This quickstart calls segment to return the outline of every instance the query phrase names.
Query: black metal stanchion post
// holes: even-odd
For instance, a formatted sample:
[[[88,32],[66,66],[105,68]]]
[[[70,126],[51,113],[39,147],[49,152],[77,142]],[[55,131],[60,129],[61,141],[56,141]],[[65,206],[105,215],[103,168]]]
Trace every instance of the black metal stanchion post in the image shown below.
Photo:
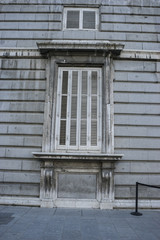
[[[131,214],[136,216],[140,216],[143,214],[139,212],[138,211],[138,182],[136,182],[136,195],[135,208],[135,212],[131,212]]]

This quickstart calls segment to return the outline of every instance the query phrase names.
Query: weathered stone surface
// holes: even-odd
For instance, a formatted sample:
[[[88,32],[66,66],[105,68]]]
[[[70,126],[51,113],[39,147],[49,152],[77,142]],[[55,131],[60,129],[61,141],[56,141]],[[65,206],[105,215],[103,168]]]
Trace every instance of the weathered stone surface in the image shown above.
[[[116,71],[121,70],[123,70],[123,72],[128,71],[129,73],[129,71],[137,72],[141,71],[139,72],[154,72],[155,74],[156,68],[156,62],[152,62],[148,61],[145,62],[141,61],[126,61],[128,60],[121,61],[117,61],[117,60],[113,63],[115,63],[115,69]]]
[[[57,193],[59,198],[65,198],[84,199],[94,199],[96,198],[97,186],[96,181],[97,183],[96,175],[94,174],[74,174],[60,173],[58,179],[58,193]]]
[[[115,43],[125,46],[126,51],[122,51],[120,56],[114,58],[113,62],[115,72],[109,72],[114,80],[114,121],[115,125],[114,129],[115,139],[114,147],[117,154],[124,154],[123,160],[119,160],[115,166],[116,178],[116,189],[115,194],[117,199],[133,199],[135,189],[134,185],[137,180],[144,183],[155,184],[159,183],[160,145],[159,139],[160,131],[159,107],[160,101],[159,93],[160,73],[160,57],[159,53],[160,47],[160,7],[159,0],[112,0],[108,1],[104,0],[78,0],[53,0],[33,0],[29,1],[23,0],[1,0],[0,5],[1,12],[0,21],[0,39],[0,64],[1,68],[0,77],[0,146],[0,182],[1,194],[8,197],[4,203],[17,204],[40,204],[39,198],[40,184],[40,161],[33,158],[32,152],[42,152],[42,134],[46,135],[55,125],[46,128],[46,124],[43,132],[45,92],[47,87],[46,80],[47,56],[42,56],[37,47],[37,42],[50,42],[54,40],[60,44],[61,40],[69,41],[74,40],[93,41],[92,50],[97,48],[96,43],[110,41],[110,46],[116,47]],[[92,174],[100,168],[96,161],[91,163],[85,158],[86,163],[77,163],[76,161],[68,163],[67,157],[60,162],[55,162],[55,168],[61,170],[76,169],[85,170],[83,174],[78,172],[70,173],[60,172],[59,177],[59,197],[80,198],[87,197],[94,201],[95,193],[95,179]],[[83,7],[99,7],[99,31],[79,30],[63,30],[63,11],[64,5],[74,7],[78,4]],[[85,65],[87,61],[90,66],[104,66],[104,61],[98,57],[95,50],[93,55],[79,58],[65,55],[71,63]],[[54,201],[57,206],[94,207],[99,207],[98,203],[71,201]],[[105,190],[109,186],[107,180],[110,172],[104,168],[101,173],[103,201],[108,196]],[[153,190],[144,189],[140,194],[141,198],[156,200],[160,196]],[[79,238],[78,232],[73,231],[73,235],[68,233],[66,228],[62,237]],[[49,118],[55,114],[51,105],[54,99],[50,97],[46,101],[50,105]],[[52,91],[55,82],[56,74],[48,88],[47,93]],[[54,206],[45,200],[44,206]],[[85,172],[89,168],[93,171],[91,175]],[[51,64],[51,74],[54,74],[55,69]],[[57,61],[62,61],[65,56],[60,56]],[[45,175],[51,176],[50,169]],[[74,193],[74,185],[79,186]],[[123,207],[130,206],[123,202]],[[45,196],[55,196],[55,192],[53,194]],[[87,230],[88,237],[91,231]],[[48,140],[52,139],[52,133]],[[117,206],[122,205],[116,202]],[[64,183],[65,176],[67,181]],[[147,204],[146,199],[143,203]],[[38,203],[33,200],[37,199]],[[26,199],[22,199],[24,195]]]
[[[152,126],[145,126],[147,127],[142,126],[138,127],[139,126],[115,126],[115,136],[128,136],[126,137],[132,136],[132,137],[136,136],[143,137],[159,137],[160,133],[160,128],[155,126],[151,127]]]
[[[46,63],[45,59],[16,59],[12,58],[14,59],[10,59],[4,58],[6,59],[0,59],[0,65],[2,69],[8,69],[6,70],[13,69],[18,69],[16,70],[20,69],[23,70],[23,69],[27,70],[27,69],[31,70],[34,69],[35,71],[35,69],[39,70],[37,69],[45,70],[45,61]]]
[[[139,92],[148,94],[152,93],[156,93],[155,94],[160,92],[160,85],[159,83],[155,84],[147,83],[149,84],[138,82],[140,83],[126,82],[128,83],[124,82],[115,82],[114,87],[114,91],[117,92],[133,92],[137,93]]]
[[[139,173],[135,174],[122,174],[124,175],[116,173],[115,176],[115,184],[118,185],[128,185],[128,183],[135,186],[135,183],[138,182],[147,184],[152,185],[157,185],[154,183],[159,183],[160,179],[160,175],[158,174],[156,174],[152,176],[148,176],[148,173],[143,174]]]
[[[133,93],[115,93],[115,102],[122,102],[135,103],[133,102],[138,103],[160,103],[160,96],[159,94],[149,93],[150,94],[144,93],[135,93],[131,92]]]
[[[154,198],[156,201],[156,199],[158,200],[160,196],[160,191],[158,191],[158,189],[144,187],[143,185],[143,187],[139,186],[139,200],[142,199],[147,198],[149,200]],[[119,197],[123,195],[123,199],[127,199],[131,197],[132,198],[134,199],[135,197],[135,190],[136,192],[135,186],[127,187],[128,186],[121,187],[117,186],[115,189],[115,193],[116,199],[121,198]]]
[[[135,103],[115,103],[115,105],[114,109],[116,114],[120,113],[120,114],[124,113],[127,114],[125,113],[132,114],[144,114],[142,115],[146,114],[150,115],[155,114],[159,114],[159,105],[140,103],[142,104],[138,103],[137,104]]]
[[[137,160],[140,160],[145,162],[146,161],[159,161],[159,157],[160,151],[159,149],[130,149],[123,148],[125,149],[118,149],[120,148],[116,149],[115,147],[115,152],[118,153],[122,153],[124,154],[123,159],[124,160],[128,160],[135,161],[135,164]]]
[[[1,114],[1,122],[10,123],[32,123],[43,124],[43,117],[44,117],[42,113],[9,113],[3,112],[5,113]]]
[[[14,101],[10,102],[4,101],[0,103],[0,110],[2,111],[19,112],[42,112],[43,114],[44,108],[44,104],[41,102],[33,102],[35,101],[29,102],[12,102]]]
[[[127,114],[129,115],[123,114],[125,115],[115,115],[115,124],[128,125],[137,125],[146,126],[144,125],[153,126],[159,126],[159,118],[158,114],[157,116],[148,115],[150,116],[144,115],[145,116],[141,115],[132,115],[134,116]]]
[[[20,159],[18,158],[23,159],[24,157],[24,159],[28,158],[26,159],[33,159],[33,157],[32,152],[35,151],[39,151],[42,149],[40,148],[36,147],[38,148],[26,147],[27,148],[23,147],[23,150],[22,152],[22,148],[16,147],[18,146],[14,147],[11,147],[7,146],[6,149],[4,147],[1,151],[2,154],[3,152],[2,157],[6,156],[4,157],[8,158],[12,158],[17,159],[15,158]]]
[[[125,149],[123,148],[130,149],[140,149],[138,148],[142,149],[146,148],[147,149],[157,149],[157,150],[159,149],[160,141],[159,139],[155,138],[148,138],[140,137],[142,138],[138,137],[137,138],[135,137],[115,137],[115,146],[116,148],[120,148]]]
[[[39,184],[12,184],[12,185],[7,183],[3,184],[0,183],[1,193],[1,194],[9,196],[15,196],[19,195],[23,197],[24,196],[35,197],[39,197]]]
[[[29,184],[36,183],[40,183],[40,174],[35,172],[26,172],[20,171],[22,172],[4,172],[4,176],[3,181],[6,182],[21,183],[31,183]]]
[[[38,71],[32,70],[25,71],[21,70],[23,71],[17,70],[5,70],[1,71],[0,75],[0,79],[43,79],[44,81],[45,77],[45,71],[36,70]]]
[[[145,73],[147,72],[139,72],[137,71],[138,67],[137,65],[137,70],[136,68],[135,72],[115,72],[115,79],[121,81],[141,82],[145,82],[158,83],[160,78],[160,74],[158,72],[157,74],[149,72]]]

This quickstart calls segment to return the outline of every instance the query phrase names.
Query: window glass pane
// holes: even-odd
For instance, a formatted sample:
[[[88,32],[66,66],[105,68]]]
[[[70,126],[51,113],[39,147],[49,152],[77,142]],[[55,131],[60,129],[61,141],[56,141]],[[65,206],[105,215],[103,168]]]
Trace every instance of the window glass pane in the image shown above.
[[[86,119],[87,117],[87,96],[83,96],[82,94],[81,101],[81,119]]]
[[[70,145],[72,146],[76,146],[76,137],[77,133],[76,135],[77,125],[77,121],[75,120],[71,120],[70,133]]]
[[[67,28],[79,28],[79,11],[75,11],[71,10],[73,11],[69,10],[71,11],[67,11]]]
[[[86,146],[87,142],[87,120],[81,120],[81,127],[80,142],[81,147],[82,146]]]
[[[68,90],[68,71],[63,71],[62,85],[62,94],[67,94]]]
[[[97,96],[92,96],[91,101],[91,118],[93,119],[97,119]]]
[[[91,146],[97,146],[97,121],[93,121],[92,119],[91,124]]]
[[[60,129],[60,145],[65,145],[66,143],[66,121],[65,120],[61,120]]]
[[[77,94],[78,82],[78,72],[77,71],[73,71],[72,74],[72,94]]]
[[[97,72],[93,71],[92,70],[91,79],[91,93],[93,94],[97,94]]]
[[[71,105],[71,118],[75,118],[76,120],[77,116],[77,96],[72,96]]]
[[[82,71],[82,94],[87,94],[87,86],[88,72],[86,71]]]
[[[66,119],[67,111],[67,96],[62,96],[61,107],[61,117],[62,119]]]
[[[95,29],[95,12],[91,11],[83,11],[83,28],[86,29]]]

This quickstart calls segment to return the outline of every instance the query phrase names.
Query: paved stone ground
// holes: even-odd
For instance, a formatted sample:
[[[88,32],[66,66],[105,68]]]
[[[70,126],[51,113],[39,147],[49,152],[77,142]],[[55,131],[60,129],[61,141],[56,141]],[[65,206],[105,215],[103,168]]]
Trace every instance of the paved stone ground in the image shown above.
[[[160,240],[160,211],[141,211],[144,215],[139,217],[130,215],[130,210],[105,210],[83,209],[53,209],[30,207],[26,207],[0,206],[0,240],[76,240]]]

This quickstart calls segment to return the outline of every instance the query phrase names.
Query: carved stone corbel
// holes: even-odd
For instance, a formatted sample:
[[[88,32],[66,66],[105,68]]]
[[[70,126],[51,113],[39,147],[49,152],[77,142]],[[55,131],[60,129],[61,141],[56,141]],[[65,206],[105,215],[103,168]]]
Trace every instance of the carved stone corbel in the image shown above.
[[[111,201],[112,201],[114,197],[113,194],[113,170],[111,169],[102,169],[102,200]]]
[[[48,163],[50,162],[43,162],[41,166],[41,192],[40,190],[41,199],[52,199],[53,197],[54,178],[54,169],[53,164],[52,162]]]

